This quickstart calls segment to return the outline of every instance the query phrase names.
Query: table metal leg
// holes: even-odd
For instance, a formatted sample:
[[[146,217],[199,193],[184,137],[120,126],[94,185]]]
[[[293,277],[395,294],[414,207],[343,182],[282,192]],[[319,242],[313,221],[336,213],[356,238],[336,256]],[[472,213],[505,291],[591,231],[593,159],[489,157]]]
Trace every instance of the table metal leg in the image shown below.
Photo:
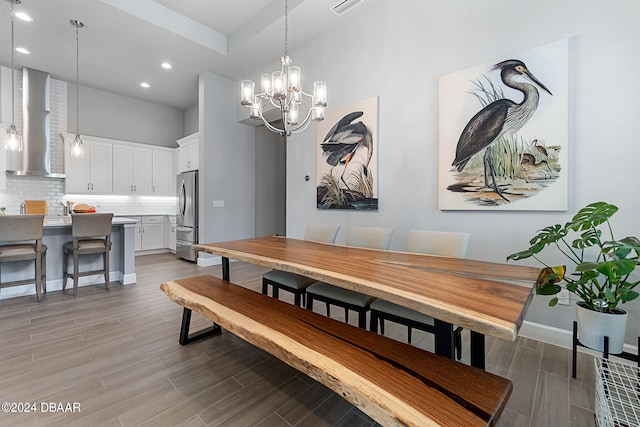
[[[485,368],[485,335],[474,331],[470,331],[470,362],[471,366],[474,366],[484,370]]]
[[[435,353],[446,357],[453,360],[454,352],[453,327],[451,323],[444,322],[435,318],[434,323],[435,331],[434,335],[435,343]]]
[[[230,279],[229,266],[229,258],[225,257],[221,257],[222,263],[222,276],[223,280],[229,281]]]

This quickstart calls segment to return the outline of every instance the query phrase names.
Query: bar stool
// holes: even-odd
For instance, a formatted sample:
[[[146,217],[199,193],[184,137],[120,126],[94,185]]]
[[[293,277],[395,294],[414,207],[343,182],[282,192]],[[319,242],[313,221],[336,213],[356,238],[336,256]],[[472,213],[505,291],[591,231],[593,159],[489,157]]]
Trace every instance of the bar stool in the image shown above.
[[[42,243],[44,215],[0,215],[0,264],[10,262],[34,260],[35,264],[35,270],[34,279],[17,280],[3,283],[0,271],[0,289],[9,287],[35,283],[37,301],[41,302],[41,290],[46,291],[46,254],[47,246]]]
[[[73,293],[73,297],[77,295],[78,281],[79,277],[88,276],[98,274],[104,274],[106,288],[108,291],[110,287],[109,272],[109,254],[111,247],[111,236],[112,220],[113,214],[72,214],[72,234],[73,240],[64,244],[63,249],[63,291],[66,287],[68,277],[73,279],[74,286]],[[103,254],[104,268],[100,270],[96,270],[81,272],[79,270],[79,255]],[[69,255],[73,255],[73,273],[68,273]]]

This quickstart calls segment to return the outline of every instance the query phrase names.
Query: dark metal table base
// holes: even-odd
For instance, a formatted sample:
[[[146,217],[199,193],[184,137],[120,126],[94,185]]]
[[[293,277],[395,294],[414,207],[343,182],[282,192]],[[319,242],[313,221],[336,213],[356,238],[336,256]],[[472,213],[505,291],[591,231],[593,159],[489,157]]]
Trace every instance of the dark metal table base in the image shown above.
[[[222,328],[218,325],[214,323],[211,327],[201,330],[190,335],[189,330],[192,310],[184,307],[179,341],[180,345],[185,345],[198,340],[221,332]]]

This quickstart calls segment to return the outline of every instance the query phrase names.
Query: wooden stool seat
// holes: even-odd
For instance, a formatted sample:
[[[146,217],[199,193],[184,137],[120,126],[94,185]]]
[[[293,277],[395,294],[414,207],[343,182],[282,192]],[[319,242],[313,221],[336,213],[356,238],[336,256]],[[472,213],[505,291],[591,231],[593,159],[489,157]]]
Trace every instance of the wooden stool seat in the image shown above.
[[[89,276],[99,274],[103,274],[105,278],[105,284],[107,291],[110,287],[109,268],[110,268],[109,255],[111,247],[111,226],[113,214],[74,214],[72,217],[72,233],[73,241],[63,244],[63,291],[66,287],[68,277],[72,278],[74,283],[73,293],[74,297],[77,293],[79,277]],[[79,256],[84,255],[98,254],[103,253],[103,269],[79,272]],[[73,272],[68,273],[69,256],[73,256]]]
[[[35,283],[37,302],[41,301],[41,291],[46,292],[46,256],[47,246],[42,243],[44,215],[1,215],[0,220],[0,264],[9,262],[28,261],[34,261],[35,271],[33,279],[15,280],[2,283],[2,277],[0,269],[0,289],[10,287]],[[35,243],[26,243],[30,241],[35,241]]]

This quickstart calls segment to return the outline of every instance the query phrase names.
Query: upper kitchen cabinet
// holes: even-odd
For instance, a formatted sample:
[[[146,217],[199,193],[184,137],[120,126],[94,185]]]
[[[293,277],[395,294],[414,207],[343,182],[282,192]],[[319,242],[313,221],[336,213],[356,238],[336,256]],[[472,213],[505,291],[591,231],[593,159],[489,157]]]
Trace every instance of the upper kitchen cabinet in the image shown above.
[[[126,145],[113,144],[113,189],[115,194],[148,195],[152,195],[152,150],[149,148],[143,148]]]
[[[198,170],[199,166],[199,134],[195,133],[176,141],[179,145],[179,163],[178,161],[179,168],[178,173],[189,171]]]
[[[154,149],[152,156],[152,194],[156,196],[175,196],[175,186],[176,178],[175,163],[174,159],[175,155],[173,150],[158,150]]]
[[[65,190],[67,193],[94,194],[112,194],[112,171],[113,159],[112,144],[95,140],[87,136],[83,136],[83,146],[84,152],[82,157],[77,158],[70,155],[71,145],[75,136],[68,134],[65,137]]]

